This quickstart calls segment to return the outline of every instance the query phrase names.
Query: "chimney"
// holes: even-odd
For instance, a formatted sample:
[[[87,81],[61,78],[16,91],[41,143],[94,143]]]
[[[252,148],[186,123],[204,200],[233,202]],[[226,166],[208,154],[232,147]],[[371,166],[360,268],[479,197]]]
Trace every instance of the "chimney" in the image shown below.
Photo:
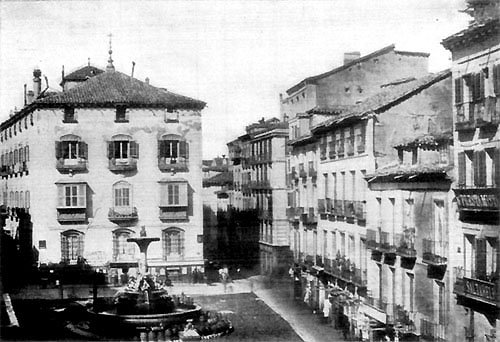
[[[148,84],[150,83],[150,81],[149,77],[146,77],[145,79],[145,83]]]
[[[345,52],[344,55],[344,65],[348,64],[354,61],[355,60],[359,59],[361,55],[359,51],[354,51],[356,52]]]
[[[26,107],[27,103],[27,84],[24,84],[24,104]]]
[[[31,104],[33,102],[34,98],[34,92],[31,90],[30,89],[27,93],[27,104]]]
[[[33,74],[34,78],[33,79],[34,84],[33,85],[34,99],[35,99],[40,95],[41,91],[41,80],[40,75],[41,77],[41,73],[40,69],[34,69]]]

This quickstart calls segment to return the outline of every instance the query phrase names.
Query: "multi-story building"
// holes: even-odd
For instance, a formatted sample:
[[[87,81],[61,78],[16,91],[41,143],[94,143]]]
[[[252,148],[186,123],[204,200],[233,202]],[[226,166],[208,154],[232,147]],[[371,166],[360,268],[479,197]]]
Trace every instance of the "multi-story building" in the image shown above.
[[[281,96],[281,115],[289,121],[291,151],[288,157],[289,189],[288,215],[290,222],[291,247],[297,261],[308,265],[319,264],[340,258],[349,258],[354,265],[359,279],[358,288],[366,288],[366,264],[361,261],[366,259],[366,247],[358,232],[364,231],[366,222],[364,194],[366,190],[364,175],[375,167],[374,155],[369,152],[372,147],[370,140],[366,146],[367,136],[372,137],[372,132],[368,129],[373,123],[368,120],[352,120],[334,121],[357,103],[381,91],[380,86],[396,80],[402,82],[409,77],[422,76],[427,74],[428,53],[400,51],[395,50],[394,44],[362,57],[357,53],[345,53],[344,65],[317,76],[309,77],[287,90],[288,97]],[[319,298],[323,298],[324,288],[318,277],[314,277],[312,283],[312,304],[317,307]],[[334,252],[330,248],[332,241],[342,247]],[[327,221],[326,211],[336,213]],[[332,226],[339,231],[332,235]]]
[[[442,43],[452,54],[452,74],[454,85],[454,147],[457,176],[453,186],[456,197],[458,216],[456,231],[456,237],[453,241],[455,254],[455,291],[457,303],[465,310],[459,310],[456,317],[457,325],[457,334],[468,341],[496,341],[499,322],[500,291],[499,286],[499,254],[500,146],[500,133],[498,128],[500,121],[500,1],[494,0],[477,1],[469,0],[467,12],[474,17],[468,28],[444,39]]]
[[[286,190],[285,155],[288,136],[287,124],[274,118],[267,120],[262,120],[246,127],[246,134],[228,144],[229,154],[233,164],[234,186],[234,192],[232,196],[233,206],[239,210],[255,209],[259,218],[259,244],[261,272],[267,274],[275,272],[282,272],[287,269],[289,262],[288,222],[286,218]]]
[[[203,267],[202,224],[202,210],[201,111],[206,103],[159,88],[114,70],[111,54],[105,71],[87,66],[62,78],[63,91],[56,94],[47,94],[41,91],[40,70],[35,71],[33,100],[29,99],[27,105],[0,125],[1,157],[1,202],[10,209],[6,227],[39,255],[39,263],[75,263],[83,257],[93,266],[114,271],[136,265],[139,254],[134,244],[127,242],[127,238],[137,235],[143,226],[149,236],[159,237],[162,242],[150,244],[148,259],[151,272],[185,274],[195,267]]]
[[[414,164],[428,159],[444,169],[447,165],[445,161],[446,147],[450,142],[449,137],[441,138],[447,127],[451,127],[451,83],[449,70],[417,78],[407,78],[382,85],[378,93],[349,108],[313,108],[308,114],[331,115],[328,119],[315,124],[307,140],[314,145],[308,152],[317,157],[317,172],[311,174],[312,189],[308,191],[309,185],[308,172],[302,172],[304,176],[301,181],[301,171],[309,168],[299,158],[299,167],[290,166],[294,195],[290,196],[292,206],[294,198],[300,201],[303,193],[313,198],[295,205],[301,215],[300,220],[296,212],[290,213],[292,245],[296,257],[310,273],[304,286],[311,289],[311,305],[320,306],[326,295],[323,291],[327,282],[348,290],[351,296],[360,300],[356,306],[351,302],[335,302],[334,309],[335,314],[348,316],[351,325],[356,332],[367,328],[363,323],[367,317],[376,325],[383,326],[394,321],[397,314],[411,311],[415,312],[418,306],[408,307],[411,300],[418,298],[414,287],[410,288],[408,280],[412,277],[416,254],[413,248],[407,248],[400,242],[409,240],[414,234],[410,222],[403,221],[402,202],[404,186],[380,194],[367,188],[369,183],[385,178],[376,178],[379,167],[398,164],[401,157]],[[442,152],[432,143],[433,152],[421,151],[416,147],[419,143],[419,139],[437,139],[443,148]],[[304,215],[300,205],[314,203],[314,207]],[[399,274],[398,283],[391,284],[393,270]],[[402,275],[407,276],[404,294],[400,284]],[[402,183],[406,179],[398,174],[394,176]],[[439,189],[449,204],[446,190]],[[428,277],[424,275],[417,278],[428,283]],[[442,162],[434,158],[441,153],[443,157]],[[399,210],[391,213],[391,203]],[[402,138],[410,139],[408,143],[401,143]],[[416,169],[418,165],[410,165],[409,169]],[[433,187],[428,184],[428,191],[433,192]],[[425,238],[435,241],[428,233]],[[451,181],[443,178],[444,188],[447,182]],[[400,145],[399,152],[392,147]],[[410,142],[415,140],[417,145],[413,146]],[[291,159],[297,158],[292,151]],[[379,244],[388,251],[378,248]],[[422,138],[428,135],[433,138]],[[441,169],[436,172],[442,175]]]

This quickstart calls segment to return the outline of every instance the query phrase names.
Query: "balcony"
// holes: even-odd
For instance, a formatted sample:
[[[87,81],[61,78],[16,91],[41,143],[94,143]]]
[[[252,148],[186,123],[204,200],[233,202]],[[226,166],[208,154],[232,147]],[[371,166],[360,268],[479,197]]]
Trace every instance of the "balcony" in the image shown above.
[[[354,201],[346,200],[345,200],[343,204],[344,211],[344,215],[346,218],[348,223],[354,223],[355,214],[354,207]]]
[[[272,211],[270,210],[260,210],[259,213],[259,219],[264,220],[272,220],[273,218]]]
[[[84,223],[87,221],[86,208],[84,207],[80,208],[74,207],[76,208],[58,208],[57,211],[57,220],[61,223]]]
[[[320,267],[324,267],[323,258],[321,255],[316,255],[316,258],[315,265]]]
[[[82,158],[69,159],[65,159],[61,158],[57,160],[56,164],[56,168],[59,172],[63,173],[76,172],[82,172],[87,170],[87,160]]]
[[[453,189],[455,193],[458,207],[460,212],[461,220],[469,220],[483,222],[485,223],[498,224],[500,211],[499,209],[500,195],[500,189],[497,187],[462,187]]]
[[[322,220],[326,220],[327,219],[326,204],[326,200],[324,199],[318,199],[318,212]]]
[[[170,172],[170,171],[175,172],[188,172],[189,169],[188,160],[184,158],[169,158],[162,157],[158,158],[158,166],[161,171]]]
[[[390,233],[386,232],[381,232],[380,235],[380,248],[382,252],[390,254],[395,254],[396,252],[396,247],[394,243],[393,237]]]
[[[365,303],[385,313],[387,309],[388,304],[384,300],[377,298],[369,296],[367,298],[366,296],[367,302]]]
[[[336,151],[335,144],[329,143],[329,158],[331,159],[335,159],[337,154]]]
[[[317,178],[317,170],[313,167],[309,167],[309,170],[308,171],[309,177],[313,178],[313,180]]]
[[[109,170],[111,171],[115,171],[119,172],[124,171],[136,171],[137,169],[137,159],[133,158],[119,159],[114,158],[109,160]]]
[[[300,169],[299,173],[299,177],[303,179],[303,181],[305,181],[308,175],[308,173],[304,170],[306,169]]]
[[[354,144],[353,142],[349,142],[348,144],[347,142],[346,148],[346,152],[347,156],[351,156],[354,155]]]
[[[337,216],[344,216],[344,201],[342,200],[334,200],[334,204],[333,213]]]
[[[305,225],[313,225],[317,224],[317,216],[315,215],[315,211],[313,207],[310,207],[306,213],[302,212],[301,216],[301,220],[304,224]]]
[[[396,234],[395,239],[397,243],[397,249],[396,247],[397,254],[404,258],[416,258],[417,253],[415,247],[415,228],[405,228],[403,234]]]
[[[160,207],[159,216],[160,220],[164,221],[175,222],[181,222],[186,221],[188,220],[188,216],[187,207],[183,206],[178,206],[180,207]]]
[[[445,247],[444,242],[430,240],[428,239],[422,239],[423,246],[422,250],[423,254],[422,261],[430,265],[437,266],[447,265],[447,258],[443,256],[445,253],[446,248]]]
[[[327,145],[325,144],[321,144],[320,147],[320,158],[321,160],[325,160],[327,157]]]
[[[378,231],[371,229],[367,229],[366,234],[366,240],[367,248],[372,249],[378,249],[379,247]]]
[[[110,221],[115,222],[127,222],[134,221],[138,219],[138,215],[137,208],[135,207],[125,207],[121,208],[110,208],[108,212],[108,217]]]
[[[329,198],[326,198],[326,211],[327,213],[331,213],[333,209],[333,200]]]
[[[354,208],[355,216],[358,222],[358,224],[364,224],[366,221],[366,201],[354,201]]]
[[[491,311],[494,307],[496,311],[496,308],[499,301],[497,294],[497,285],[498,279],[484,275],[476,274],[468,270],[461,269],[456,276],[456,280],[453,291],[457,296],[464,297],[459,299],[459,304],[466,303],[466,306],[477,307],[479,311]]]
[[[328,258],[325,258],[324,261],[324,271],[328,273],[331,273],[332,271],[332,260]]]

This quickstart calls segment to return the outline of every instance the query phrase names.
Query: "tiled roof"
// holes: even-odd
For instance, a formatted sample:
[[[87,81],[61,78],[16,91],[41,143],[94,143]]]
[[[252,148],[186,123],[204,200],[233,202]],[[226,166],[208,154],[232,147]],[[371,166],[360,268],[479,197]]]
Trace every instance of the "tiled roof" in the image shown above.
[[[72,72],[64,77],[63,81],[84,81],[91,77],[98,75],[104,72],[105,71],[93,66],[87,65]]]
[[[451,76],[451,71],[448,69],[437,73],[428,75],[418,79],[410,79],[406,82],[384,87],[384,90],[368,98],[362,102],[353,106],[352,108],[321,123],[312,128],[312,132],[317,132],[335,125],[339,125],[354,119],[358,119],[366,117],[371,114],[377,114],[390,108],[413,96],[423,90],[438,82]],[[314,114],[316,109],[308,111]],[[325,109],[320,112],[324,113]]]
[[[205,106],[204,102],[170,92],[163,89],[152,86],[146,83],[117,71],[107,71],[89,79],[81,84],[63,93],[51,96],[35,101],[36,105],[47,107],[58,107],[68,105],[81,106],[112,107],[118,105],[124,105],[132,107],[162,107],[172,109],[201,109]]]
[[[477,40],[486,39],[490,37],[494,37],[498,35],[500,30],[500,19],[496,18],[481,22],[476,22],[471,25],[467,28],[446,38],[442,40],[441,44],[447,49],[451,50],[456,46],[468,44],[471,40]]]
[[[397,164],[399,165],[391,165],[379,169],[373,173],[368,175],[364,178],[370,182],[377,181],[417,181],[419,176],[429,177],[434,177],[437,181],[439,178],[444,179],[448,178],[447,173],[454,167],[447,165],[427,164],[405,165]]]
[[[440,145],[446,142],[451,142],[453,139],[453,135],[451,131],[446,132],[438,133],[430,133],[419,136],[415,138],[403,138],[401,142],[394,146],[396,148],[402,148],[402,149],[415,147],[426,148],[435,148]]]
[[[288,144],[289,145],[293,146],[306,144],[311,142],[314,141],[314,138],[312,134],[309,134],[305,135],[295,139],[289,141]]]

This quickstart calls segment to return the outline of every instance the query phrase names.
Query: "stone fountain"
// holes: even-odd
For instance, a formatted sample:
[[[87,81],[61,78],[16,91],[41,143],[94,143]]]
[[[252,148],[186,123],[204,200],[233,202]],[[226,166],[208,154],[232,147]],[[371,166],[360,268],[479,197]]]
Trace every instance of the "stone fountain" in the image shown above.
[[[167,329],[177,324],[182,324],[189,320],[197,319],[201,313],[201,307],[193,303],[189,297],[173,297],[169,295],[165,286],[157,281],[155,277],[148,273],[147,252],[150,243],[159,241],[160,239],[146,236],[145,226],[143,226],[139,237],[126,239],[130,242],[134,242],[139,246],[141,257],[139,264],[139,274],[136,280],[131,280],[127,286],[117,292],[111,304],[104,301],[95,300],[89,310],[91,324],[98,333],[104,333],[116,330],[123,332],[132,330],[145,331],[158,331]]]

